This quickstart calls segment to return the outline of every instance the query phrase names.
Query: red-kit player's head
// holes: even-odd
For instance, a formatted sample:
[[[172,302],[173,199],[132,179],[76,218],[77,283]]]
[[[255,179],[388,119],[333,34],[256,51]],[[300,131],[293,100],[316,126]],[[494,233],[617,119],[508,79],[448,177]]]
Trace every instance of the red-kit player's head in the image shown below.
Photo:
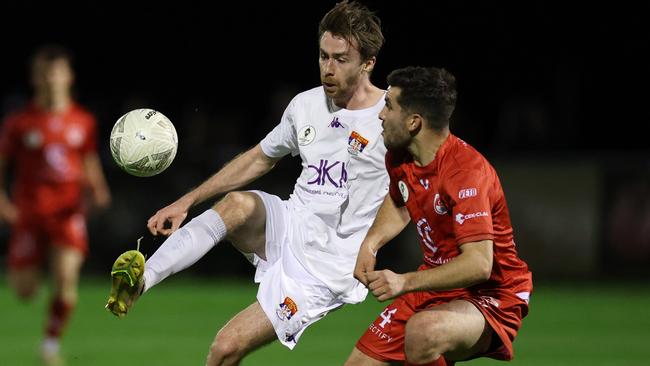
[[[46,107],[50,105],[54,101],[65,99],[69,99],[71,95],[72,86],[74,82],[74,74],[71,54],[64,47],[56,45],[45,45],[36,50],[31,59],[30,69],[31,77],[31,82],[34,90],[36,101],[39,105]]]

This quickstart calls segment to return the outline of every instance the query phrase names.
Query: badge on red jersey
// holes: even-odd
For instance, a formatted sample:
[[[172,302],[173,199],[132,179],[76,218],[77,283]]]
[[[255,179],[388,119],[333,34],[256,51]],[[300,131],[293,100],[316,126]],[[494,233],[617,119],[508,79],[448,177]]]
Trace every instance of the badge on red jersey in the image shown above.
[[[445,204],[440,197],[439,193],[436,193],[434,197],[434,210],[437,214],[442,215],[443,215],[447,214],[448,210],[448,209]]]
[[[409,193],[407,185],[403,181],[399,180],[401,181],[398,181],[398,187],[403,199],[404,203],[406,203],[407,202],[409,197]]]

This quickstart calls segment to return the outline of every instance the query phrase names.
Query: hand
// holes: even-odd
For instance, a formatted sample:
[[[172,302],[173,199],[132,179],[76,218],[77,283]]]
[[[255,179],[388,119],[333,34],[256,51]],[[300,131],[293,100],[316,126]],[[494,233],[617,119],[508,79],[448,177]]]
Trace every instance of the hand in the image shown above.
[[[177,230],[188,215],[188,210],[192,205],[191,201],[183,197],[173,203],[157,211],[147,222],[147,226],[152,235],[158,235],[159,233],[167,236]],[[171,224],[171,228],[165,228],[165,224],[168,220]]]
[[[379,301],[384,301],[399,296],[404,293],[404,291],[406,280],[404,275],[395,273],[389,270],[383,270],[379,271],[373,271],[366,274],[369,283],[368,288]]]
[[[370,245],[365,242],[361,246],[357,257],[356,264],[354,270],[354,278],[355,278],[362,283],[367,287],[369,282],[366,276],[368,272],[374,271],[376,264],[376,251],[373,251],[370,247]]]
[[[111,196],[110,191],[105,187],[100,188],[92,190],[92,197],[94,205],[98,208],[102,209],[108,207],[111,201]]]
[[[14,223],[18,217],[18,210],[16,206],[6,197],[0,197],[0,221],[4,221],[10,224]]]

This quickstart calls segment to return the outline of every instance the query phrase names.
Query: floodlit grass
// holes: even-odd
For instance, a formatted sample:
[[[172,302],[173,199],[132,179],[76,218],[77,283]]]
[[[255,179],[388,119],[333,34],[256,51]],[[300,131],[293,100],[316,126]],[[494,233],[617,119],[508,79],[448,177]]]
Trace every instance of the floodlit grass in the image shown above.
[[[92,278],[83,281],[80,291],[80,303],[68,328],[63,346],[68,366],[137,365],[203,365],[209,345],[217,331],[229,318],[255,300],[256,286],[250,282],[218,279],[196,279],[189,276],[177,276],[162,283],[146,294],[126,318],[117,319],[103,308],[108,294],[109,280]],[[538,284],[532,299],[530,312],[515,342],[516,358],[510,365],[544,366],[553,365],[648,365],[650,359],[650,283],[622,286],[576,283],[555,285]],[[293,352],[276,343],[259,350],[244,360],[241,365],[313,365],[341,365],[366,327],[387,304],[368,298],[363,304],[347,306],[334,312],[308,329]],[[43,327],[47,297],[46,287],[31,303],[22,304],[3,283],[0,287],[0,313],[2,317],[0,336],[0,364],[9,366],[38,365],[37,351]],[[474,365],[506,365],[498,361],[480,359],[469,362]]]

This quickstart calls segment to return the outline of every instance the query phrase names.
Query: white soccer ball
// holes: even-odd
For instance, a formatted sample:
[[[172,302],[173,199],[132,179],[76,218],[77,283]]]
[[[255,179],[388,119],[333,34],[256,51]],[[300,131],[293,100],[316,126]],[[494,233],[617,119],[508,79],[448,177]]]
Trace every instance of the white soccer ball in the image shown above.
[[[133,110],[125,114],[117,120],[111,132],[110,139],[111,152],[115,161],[123,170],[132,175],[140,177],[149,177],[160,173],[169,167],[176,155],[178,142],[177,134],[174,126],[170,120],[160,112],[147,108]]]

